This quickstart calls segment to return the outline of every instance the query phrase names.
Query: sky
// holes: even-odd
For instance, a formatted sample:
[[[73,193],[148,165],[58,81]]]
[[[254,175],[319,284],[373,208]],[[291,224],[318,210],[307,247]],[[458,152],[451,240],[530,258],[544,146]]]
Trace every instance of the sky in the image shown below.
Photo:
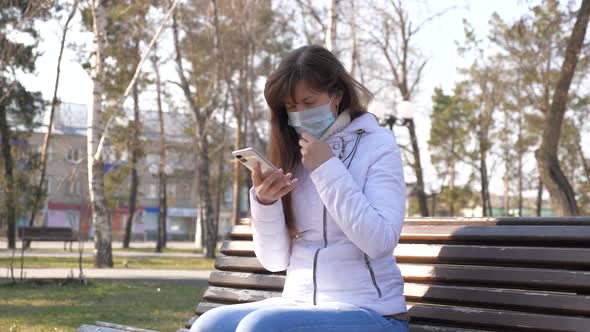
[[[488,22],[494,10],[506,21],[512,21],[527,12],[529,8],[540,1],[500,0],[438,0],[436,1],[408,1],[410,17],[418,22],[450,7],[454,8],[427,24],[416,37],[417,45],[428,60],[420,90],[413,102],[416,107],[415,119],[424,170],[427,192],[431,183],[437,183],[434,169],[430,163],[426,147],[430,125],[429,116],[431,105],[431,96],[435,87],[442,87],[446,92],[450,92],[455,82],[460,79],[456,69],[468,66],[469,62],[457,55],[455,41],[463,41],[463,17],[472,24],[479,38],[485,38],[488,31]],[[38,58],[36,74],[20,76],[23,84],[32,90],[41,91],[46,99],[50,100],[53,94],[56,66],[61,36],[61,27],[56,20],[39,24],[42,39],[38,49],[44,53]],[[80,65],[79,57],[74,49],[66,48],[64,55],[58,96],[62,101],[83,104],[88,104],[91,88],[89,75]],[[92,35],[74,30],[69,31],[68,40],[73,41],[78,45],[85,45],[89,48],[92,42]],[[501,174],[493,174],[490,190],[499,194],[503,191]],[[587,129],[582,138],[586,156],[590,156],[590,134]],[[173,67],[163,69],[163,75],[175,80],[175,72]],[[536,162],[531,158],[525,167],[533,170]],[[413,172],[406,172],[406,180],[413,181]],[[467,176],[467,170],[459,171],[459,178]],[[74,24],[80,24],[78,14]],[[150,63],[145,63],[144,68],[152,67]],[[164,33],[161,38],[165,40],[168,36]],[[396,128],[397,135],[401,128]],[[404,139],[401,133],[400,142]],[[528,195],[535,195],[533,191]]]

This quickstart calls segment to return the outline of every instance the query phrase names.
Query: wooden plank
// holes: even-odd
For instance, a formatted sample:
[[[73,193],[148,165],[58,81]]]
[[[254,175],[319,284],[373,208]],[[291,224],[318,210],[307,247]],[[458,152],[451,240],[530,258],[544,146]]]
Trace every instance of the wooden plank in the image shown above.
[[[265,273],[272,273],[263,267],[256,257],[246,257],[224,256],[220,256],[216,258],[215,265],[215,269],[223,271],[238,271],[242,272]],[[274,274],[285,274],[285,270],[280,272]]]
[[[410,323],[410,332],[487,332],[492,330],[470,329],[466,329],[457,327],[441,326],[417,324]]]
[[[159,331],[153,330],[140,328],[129,326],[111,323],[109,322],[100,321],[96,321],[94,324],[97,326],[105,327],[113,329],[118,329],[122,331],[135,332],[157,332]]]
[[[566,248],[511,246],[459,245],[427,244],[400,243],[395,250],[395,256],[399,262],[460,263],[494,264],[499,265],[503,264],[527,266],[554,266],[564,268],[590,268],[590,248]],[[221,250],[223,254],[231,256],[242,256],[255,257],[252,241],[234,241],[228,240],[223,243]]]
[[[252,230],[251,226],[246,224],[241,224],[243,225],[234,225],[231,230],[230,233],[230,238],[233,240],[252,240]]]
[[[253,248],[253,242],[251,241],[227,240],[224,240],[220,249],[220,250],[224,255],[237,256],[243,256],[254,257],[255,255]]]
[[[451,245],[431,244],[416,244],[400,243],[395,250],[395,256],[398,262],[437,263],[471,263],[500,265],[505,264],[524,266],[550,266],[564,268],[590,268],[590,248],[562,248],[540,247],[506,246]]]
[[[568,216],[566,217],[411,217],[404,220],[404,225],[496,225],[515,226],[536,225],[575,226],[590,226],[590,216]],[[250,218],[242,218],[243,225],[234,225],[231,232],[232,239],[251,239],[252,233],[251,227],[249,224]]]
[[[484,285],[494,287],[503,286],[518,287],[523,289],[580,292],[588,292],[590,288],[590,271],[585,271],[506,267],[478,266],[442,265],[435,264],[431,265],[406,264],[398,264],[406,282],[428,282],[447,283],[465,285]]]
[[[115,329],[101,326],[96,326],[85,324],[83,324],[76,329],[76,332],[127,332],[119,329]]]
[[[209,285],[234,288],[264,289],[265,290],[276,290],[281,291],[283,290],[286,277],[281,275],[273,275],[239,272],[235,272],[213,271],[209,277]]]
[[[208,311],[212,309],[226,305],[226,304],[221,303],[207,302],[200,302],[197,306],[195,313],[198,317],[199,316]]]
[[[545,243],[549,245],[561,244],[565,243],[572,244],[582,244],[587,246],[590,239],[590,226],[492,226],[424,226],[404,225],[399,241],[467,241],[505,243]]]
[[[409,282],[436,282],[458,284],[520,287],[525,289],[548,290],[576,292],[588,292],[590,288],[590,271],[585,271],[533,268],[507,267],[456,265],[430,264],[416,264],[398,263],[405,280]],[[230,271],[260,273],[270,273],[262,267],[259,261],[254,257],[242,257],[220,256],[215,263],[216,269],[223,271]],[[285,275],[284,271],[278,274]]]
[[[590,315],[590,296],[556,293],[539,292],[508,289],[479,287],[457,286],[420,284],[410,282],[404,284],[404,294],[408,302],[431,302],[441,303],[494,308],[498,308],[554,314],[585,315]]]
[[[194,316],[190,318],[192,319],[189,319],[185,325],[186,328],[190,329],[196,320],[199,316],[197,315]]]
[[[501,331],[513,331],[516,327],[520,331],[569,332],[587,332],[590,325],[590,317],[574,316],[562,316],[511,311],[468,307],[448,306],[409,303],[409,312],[415,323],[424,322],[435,322],[452,324],[453,326],[479,328],[488,328]]]
[[[587,243],[590,239],[590,223],[585,220],[579,220],[575,226],[555,223],[536,221],[530,221],[529,226],[525,223],[511,225],[492,223],[485,225],[477,225],[461,222],[451,223],[442,221],[435,223],[415,222],[404,225],[400,239],[402,241],[420,240],[441,241],[500,241],[522,243],[546,243],[551,244],[556,242],[563,243]],[[238,225],[233,227],[230,238],[237,240],[252,240],[252,233],[249,225]]]
[[[405,218],[404,224],[409,224],[418,225],[420,224],[429,225],[445,224],[450,225],[455,224],[474,225],[472,224],[481,225],[548,225],[552,224],[561,225],[590,225],[590,216],[568,216],[566,217],[415,217]]]
[[[487,307],[493,306],[533,311],[543,311],[560,313],[590,315],[590,296],[556,293],[551,293],[498,288],[463,286],[435,285],[406,282],[404,295],[408,301],[419,302],[434,302],[453,303],[461,305],[475,305]],[[282,291],[284,284],[285,276],[269,275],[259,275],[250,273],[228,272],[212,272],[209,281],[210,285],[228,288],[239,288],[258,289],[272,291]]]
[[[272,297],[280,297],[282,292],[270,291],[255,290],[243,289],[235,289],[231,288],[210,286],[206,291],[203,296],[203,300],[218,302],[241,303],[245,303],[263,300]]]

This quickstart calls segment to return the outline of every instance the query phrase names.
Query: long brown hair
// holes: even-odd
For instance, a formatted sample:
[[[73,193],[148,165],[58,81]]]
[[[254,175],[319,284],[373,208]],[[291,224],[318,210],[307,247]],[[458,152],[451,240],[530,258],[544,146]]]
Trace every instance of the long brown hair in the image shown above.
[[[270,161],[287,172],[294,172],[302,158],[298,142],[299,137],[296,131],[288,125],[288,118],[285,101],[288,96],[295,102],[295,86],[298,81],[305,81],[310,88],[316,91],[332,94],[339,90],[344,93],[338,107],[337,114],[349,108],[352,120],[367,111],[367,106],[373,97],[372,93],[350,75],[339,60],[326,48],[316,45],[310,45],[295,49],[283,58],[279,65],[268,77],[265,86],[264,95],[271,112],[270,117],[270,139],[267,154]],[[284,213],[289,231],[292,237],[296,234],[291,203],[291,192],[282,198]]]

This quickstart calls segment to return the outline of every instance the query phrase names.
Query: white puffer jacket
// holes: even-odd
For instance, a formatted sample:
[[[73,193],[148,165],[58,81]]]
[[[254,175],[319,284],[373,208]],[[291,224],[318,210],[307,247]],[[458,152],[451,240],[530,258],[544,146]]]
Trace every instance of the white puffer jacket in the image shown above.
[[[334,156],[310,174],[301,164],[294,175],[300,179],[292,193],[292,200],[295,223],[298,235],[293,241],[289,240],[281,199],[271,205],[263,205],[258,202],[254,188],[250,190],[254,250],[258,259],[266,269],[273,272],[287,270],[286,281],[282,296],[297,303],[319,304],[334,301],[348,303],[373,310],[383,315],[407,312],[403,291],[403,278],[392,254],[399,240],[405,213],[405,184],[400,153],[394,137],[390,131],[380,126],[372,114],[366,113],[352,121],[341,131],[328,137],[325,141],[332,147]]]

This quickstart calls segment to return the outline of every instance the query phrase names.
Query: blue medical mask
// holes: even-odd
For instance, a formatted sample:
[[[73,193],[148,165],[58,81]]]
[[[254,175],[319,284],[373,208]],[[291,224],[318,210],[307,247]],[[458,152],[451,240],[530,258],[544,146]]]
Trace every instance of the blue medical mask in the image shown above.
[[[301,111],[295,112],[288,112],[289,125],[295,129],[300,136],[303,131],[306,131],[315,137],[320,138],[322,134],[326,131],[335,120],[335,118],[331,110],[332,96],[329,103]]]

